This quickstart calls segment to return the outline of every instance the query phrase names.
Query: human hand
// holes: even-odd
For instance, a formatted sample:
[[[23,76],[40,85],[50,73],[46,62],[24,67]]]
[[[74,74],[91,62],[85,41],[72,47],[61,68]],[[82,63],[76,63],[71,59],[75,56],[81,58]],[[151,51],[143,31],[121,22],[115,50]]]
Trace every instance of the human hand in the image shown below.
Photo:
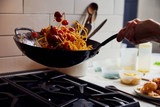
[[[150,19],[142,21],[138,19],[134,19],[134,20],[128,22],[126,26],[122,29],[121,30],[118,34],[117,39],[118,42],[123,41],[121,40],[126,39],[130,42],[134,44],[138,44],[146,42],[153,41],[160,42],[160,25],[159,23],[154,21]]]

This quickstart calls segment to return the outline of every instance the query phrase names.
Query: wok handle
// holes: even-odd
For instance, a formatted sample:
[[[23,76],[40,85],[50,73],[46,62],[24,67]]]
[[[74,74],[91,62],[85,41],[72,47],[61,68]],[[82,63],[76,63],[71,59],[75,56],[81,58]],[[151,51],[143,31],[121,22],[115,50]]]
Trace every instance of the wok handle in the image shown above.
[[[115,34],[113,35],[100,44],[96,49],[97,50],[98,50],[103,46],[107,44],[107,43],[111,41],[117,37],[117,34]]]
[[[117,37],[117,34],[115,34],[113,35],[101,43],[93,52],[93,54],[94,54],[98,53],[99,49],[103,46],[107,44],[107,43],[111,41]]]
[[[18,36],[19,35],[18,31],[21,30],[27,30],[31,32],[33,32],[35,31],[29,28],[16,28],[15,31],[15,35]]]

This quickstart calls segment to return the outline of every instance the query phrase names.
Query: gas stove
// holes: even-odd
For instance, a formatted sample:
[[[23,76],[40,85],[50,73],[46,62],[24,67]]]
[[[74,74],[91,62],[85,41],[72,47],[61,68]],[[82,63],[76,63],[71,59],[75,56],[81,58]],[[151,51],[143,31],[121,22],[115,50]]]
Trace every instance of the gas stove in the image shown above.
[[[128,96],[122,94],[93,84],[88,82],[62,73],[54,70],[46,69],[41,69],[43,70],[26,71],[17,73],[7,74],[1,74],[0,81],[0,106],[3,107],[138,107],[140,106],[138,102],[134,99]]]

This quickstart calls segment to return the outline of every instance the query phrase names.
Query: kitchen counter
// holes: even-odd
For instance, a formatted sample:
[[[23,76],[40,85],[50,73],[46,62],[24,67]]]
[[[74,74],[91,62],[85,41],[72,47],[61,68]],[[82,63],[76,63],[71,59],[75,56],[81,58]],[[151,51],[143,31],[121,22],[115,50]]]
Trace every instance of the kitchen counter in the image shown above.
[[[86,75],[82,77],[80,77],[80,79],[93,83],[100,86],[104,87],[108,85],[113,85],[117,87],[119,89],[126,92],[131,94],[136,95],[135,91],[133,90],[138,86],[133,86],[122,84],[120,81],[120,79],[108,79],[103,77],[102,72],[95,72],[95,71],[94,67],[89,67],[87,73],[86,71]],[[155,65],[151,66],[151,72],[147,74],[146,74],[144,78],[151,79],[155,77],[157,77],[157,75],[160,75],[160,66],[153,66]],[[140,106],[143,107],[155,107],[155,105],[151,104],[141,101],[138,102],[140,102]],[[154,61],[158,60],[158,57],[160,61],[160,55],[156,54],[154,54],[152,58],[152,60],[153,58],[152,63],[154,63]],[[143,85],[146,81],[142,80],[141,81],[139,85]]]
[[[77,65],[77,66],[72,68],[72,70],[70,68],[66,69],[67,68],[63,69],[58,69],[56,70],[60,70],[65,73],[67,73],[65,72],[72,73],[76,71],[77,71],[79,72],[74,74],[74,75],[80,75],[79,79],[81,79],[94,84],[104,87],[108,85],[113,85],[117,87],[119,89],[126,92],[131,94],[136,95],[135,91],[133,90],[138,86],[133,86],[125,85],[120,82],[120,79],[108,79],[103,77],[102,72],[95,72],[95,70],[94,66],[87,66],[86,68],[86,65],[88,62],[84,62],[84,64],[83,62],[81,67],[81,65]],[[156,61],[158,61],[159,63],[160,59],[160,54],[153,54],[152,61],[151,72],[147,74],[146,74],[145,78],[151,79],[160,75],[160,66],[156,66],[152,64]],[[155,105],[151,104],[141,101],[139,101],[141,107],[155,107]],[[147,81],[144,81],[142,80],[140,84],[141,85],[142,85]],[[90,62],[88,63],[92,62],[93,61],[88,61]],[[70,72],[68,71],[73,71],[71,72]],[[92,64],[88,64],[91,65],[92,65]],[[0,72],[3,73],[5,72]]]

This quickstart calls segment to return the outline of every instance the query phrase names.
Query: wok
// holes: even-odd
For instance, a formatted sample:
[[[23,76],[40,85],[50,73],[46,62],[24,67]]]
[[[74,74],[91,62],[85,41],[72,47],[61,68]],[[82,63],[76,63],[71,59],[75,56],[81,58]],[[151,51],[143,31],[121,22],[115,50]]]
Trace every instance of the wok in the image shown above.
[[[96,41],[89,39],[87,41],[87,45],[92,45],[93,47],[94,48],[90,50],[72,51],[56,50],[44,48],[38,47],[35,46],[35,39],[31,36],[31,32],[35,32],[31,29],[27,28],[16,28],[15,31],[14,40],[19,49],[27,56],[31,59],[37,62],[46,66],[51,67],[63,68],[73,66],[82,62],[88,59],[93,57],[97,54],[99,53],[99,49],[106,44],[112,40],[116,38],[117,34],[114,35],[105,40],[104,42],[100,43]],[[30,32],[24,33],[22,33],[22,34],[18,32],[20,30],[25,30]],[[23,42],[19,37],[23,38]],[[24,34],[26,35],[24,38]]]

